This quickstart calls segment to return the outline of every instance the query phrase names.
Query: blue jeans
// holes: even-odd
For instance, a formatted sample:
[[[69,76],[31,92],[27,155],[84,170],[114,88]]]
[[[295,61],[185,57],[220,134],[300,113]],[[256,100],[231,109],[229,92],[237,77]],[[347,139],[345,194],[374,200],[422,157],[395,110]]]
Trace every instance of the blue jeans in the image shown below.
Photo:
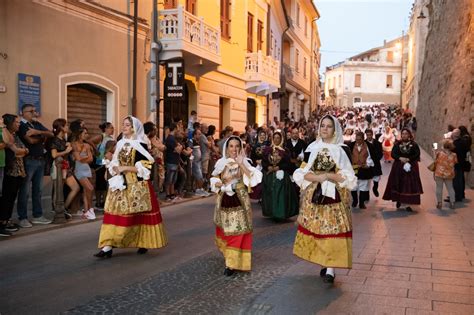
[[[33,159],[25,158],[25,168],[27,175],[20,189],[18,199],[17,209],[19,220],[27,219],[27,204],[29,195],[29,191],[30,181],[32,184],[32,195],[33,213],[33,217],[37,218],[42,216],[43,212],[41,202],[42,190],[45,162],[44,160],[37,160]]]

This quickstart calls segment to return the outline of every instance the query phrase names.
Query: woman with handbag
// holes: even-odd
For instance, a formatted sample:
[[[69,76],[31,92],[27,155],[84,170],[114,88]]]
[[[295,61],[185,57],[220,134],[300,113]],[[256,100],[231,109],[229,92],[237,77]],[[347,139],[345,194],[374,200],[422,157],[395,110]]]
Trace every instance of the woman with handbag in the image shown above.
[[[319,127],[319,138],[312,144],[308,148],[310,152],[308,163],[302,166],[294,172],[293,177],[295,181],[302,189],[301,193],[300,212],[297,220],[298,228],[294,245],[293,253],[300,258],[324,267],[320,270],[320,275],[325,283],[333,283],[335,278],[335,268],[352,268],[352,223],[350,202],[351,198],[350,191],[357,186],[357,180],[349,157],[350,153],[347,146],[343,144],[343,133],[339,121],[331,115],[326,115],[321,119]]]
[[[215,241],[217,246],[222,253],[225,259],[225,276],[232,276],[236,270],[245,271],[251,271],[252,225],[252,212],[248,191],[262,181],[262,173],[251,165],[245,155],[242,140],[236,136],[231,136],[223,143],[223,157],[217,161],[210,182],[212,191],[217,193],[215,210],[214,215],[214,222],[216,226],[216,234]]]
[[[98,247],[102,249],[94,256],[101,258],[110,258],[112,254],[112,248],[139,248],[137,254],[144,254],[150,249],[163,247],[168,243],[164,228],[157,198],[150,179],[151,170],[154,160],[147,148],[143,126],[137,118],[129,116],[124,119],[122,128],[123,138],[118,142],[111,162],[106,165],[112,177],[109,181],[109,188],[105,202],[103,223],[101,228]]]
[[[434,177],[436,184],[437,209],[442,209],[442,202],[443,184],[445,185],[449,195],[450,205],[450,209],[455,209],[454,199],[455,201],[455,192],[453,186],[453,179],[455,175],[454,167],[457,162],[457,157],[454,151],[455,147],[451,139],[444,139],[442,143],[442,149],[436,152],[435,160],[433,164],[434,166]]]

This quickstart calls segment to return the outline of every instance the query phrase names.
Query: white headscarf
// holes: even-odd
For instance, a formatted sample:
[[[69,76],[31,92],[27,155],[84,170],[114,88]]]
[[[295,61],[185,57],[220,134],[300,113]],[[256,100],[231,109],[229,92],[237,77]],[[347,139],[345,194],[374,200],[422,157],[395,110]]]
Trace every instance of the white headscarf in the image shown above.
[[[125,144],[129,144],[136,150],[146,157],[150,162],[154,162],[154,158],[151,155],[141,144],[142,143],[146,145],[147,143],[145,139],[146,136],[144,132],[143,124],[136,118],[132,116],[128,116],[123,119],[131,119],[133,127],[133,132],[130,138],[123,137],[118,143],[113,157],[113,161],[118,161],[118,154]]]
[[[343,137],[342,128],[338,120],[333,115],[326,115],[321,120],[319,126],[319,136],[320,134],[321,124],[323,120],[329,117],[333,122],[335,131],[334,130],[334,135],[330,142],[324,142],[320,137],[309,145],[306,152],[310,152],[308,163],[302,168],[296,170],[293,175],[295,182],[304,189],[312,183],[304,179],[304,175],[309,172],[319,152],[323,149],[328,149],[332,158],[336,163],[339,170],[338,173],[342,175],[345,179],[343,183],[339,183],[340,186],[345,187],[351,190],[357,182],[350,160],[342,148],[343,144]],[[335,198],[336,187],[335,183],[326,180],[322,184],[322,194],[331,198]]]
[[[236,161],[232,158],[227,157],[227,147],[230,140],[238,140],[241,146],[240,151],[244,150],[243,144],[240,138],[236,136],[231,136],[224,142],[223,147],[223,156],[216,162],[212,176],[216,176],[220,174],[224,169],[227,164],[231,162],[235,162]],[[248,161],[247,157],[244,161],[245,164],[250,166],[249,162]]]

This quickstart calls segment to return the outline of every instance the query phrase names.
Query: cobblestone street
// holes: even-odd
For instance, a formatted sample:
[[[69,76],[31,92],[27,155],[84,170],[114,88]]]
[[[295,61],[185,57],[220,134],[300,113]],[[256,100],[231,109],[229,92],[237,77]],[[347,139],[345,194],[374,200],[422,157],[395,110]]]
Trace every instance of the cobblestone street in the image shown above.
[[[473,190],[466,190],[468,201],[454,210],[439,210],[435,208],[434,183],[426,167],[430,160],[425,156],[420,166],[425,193],[422,197],[422,206],[411,213],[395,210],[392,203],[372,199],[367,210],[354,210],[353,217],[354,225],[353,270],[337,270],[336,284],[332,287],[325,285],[319,277],[319,267],[298,259],[291,254],[295,231],[294,221],[278,223],[262,218],[259,205],[254,204],[254,219],[255,225],[252,272],[239,274],[231,279],[223,276],[223,259],[214,246],[212,222],[213,197],[164,208],[163,214],[170,240],[169,247],[138,257],[133,250],[117,250],[111,260],[97,261],[93,258],[100,222],[83,224],[61,229],[24,236],[0,242],[2,261],[0,306],[2,314],[65,313],[71,314],[98,313],[141,314],[196,314],[200,313],[223,314],[327,314],[344,313],[367,314],[383,313],[390,314],[474,314],[474,225]],[[390,164],[385,164],[384,174],[388,175]],[[380,187],[384,192],[386,176]]]

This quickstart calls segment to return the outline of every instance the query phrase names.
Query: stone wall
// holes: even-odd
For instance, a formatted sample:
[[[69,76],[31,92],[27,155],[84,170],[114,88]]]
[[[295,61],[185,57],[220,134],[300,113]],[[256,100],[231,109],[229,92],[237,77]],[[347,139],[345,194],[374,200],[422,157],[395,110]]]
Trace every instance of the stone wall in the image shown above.
[[[440,141],[449,124],[456,126],[465,125],[474,136],[474,65],[473,58],[474,28],[473,15],[474,5],[472,0],[457,0],[453,1],[441,0],[431,0],[427,6],[429,19],[428,32],[426,43],[425,55],[419,91],[419,101],[416,113],[418,124],[417,140],[426,151],[431,153],[431,143]],[[471,172],[471,187],[474,179],[474,172]]]

